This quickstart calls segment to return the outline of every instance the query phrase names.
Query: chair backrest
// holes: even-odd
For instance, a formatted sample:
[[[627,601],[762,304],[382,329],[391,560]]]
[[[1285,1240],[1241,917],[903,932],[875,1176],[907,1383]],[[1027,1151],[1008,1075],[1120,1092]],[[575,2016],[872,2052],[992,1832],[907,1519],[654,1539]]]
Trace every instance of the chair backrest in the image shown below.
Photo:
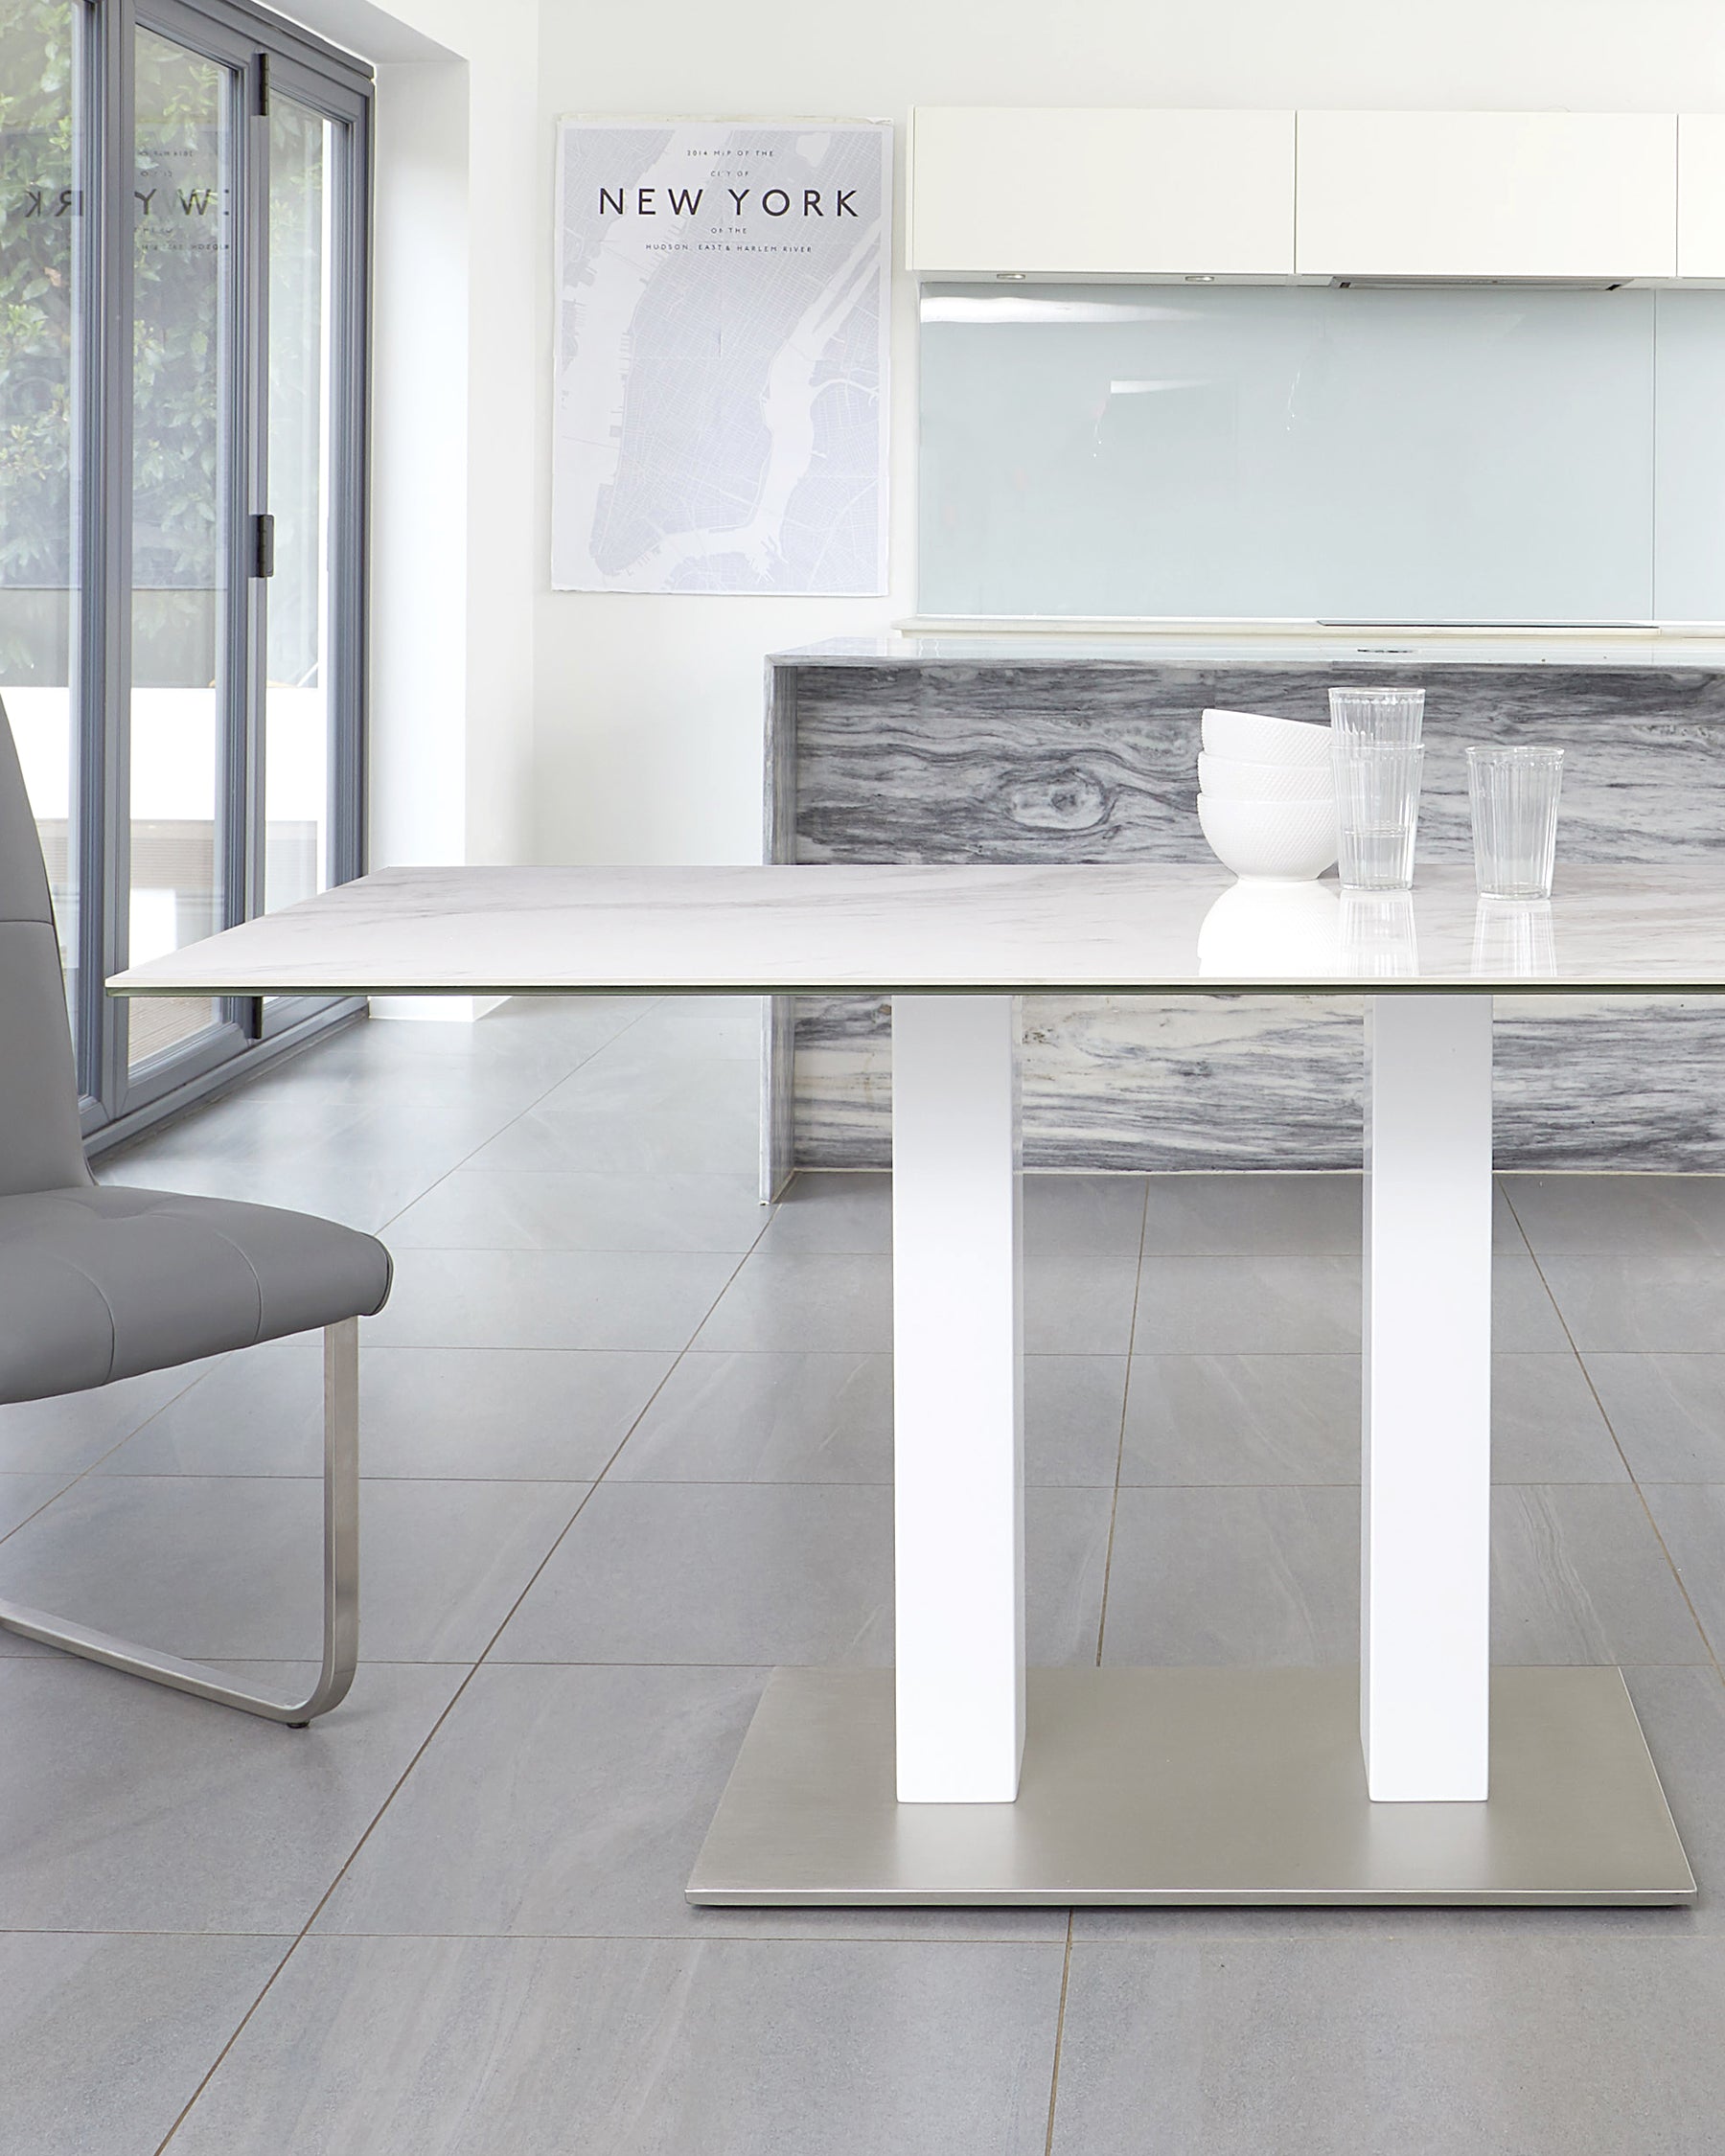
[[[79,1095],[59,954],[45,865],[10,724],[0,703],[0,1196],[89,1183],[79,1116]]]

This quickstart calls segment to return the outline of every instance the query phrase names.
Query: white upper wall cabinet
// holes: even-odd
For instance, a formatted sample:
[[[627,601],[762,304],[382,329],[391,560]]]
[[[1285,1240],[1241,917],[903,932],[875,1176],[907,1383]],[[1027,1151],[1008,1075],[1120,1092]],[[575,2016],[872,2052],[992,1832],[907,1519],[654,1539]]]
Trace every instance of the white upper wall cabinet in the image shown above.
[[[1677,242],[1677,273],[1679,277],[1725,281],[1725,114],[1683,114],[1678,123],[1679,210]]]
[[[992,276],[1003,271],[1048,277],[1197,275],[1278,278],[1294,271],[1294,114],[1275,111],[924,107],[913,112],[908,232],[908,266],[923,279]]]
[[[1476,278],[1670,278],[1677,274],[1677,121],[1669,114],[1303,111],[1299,112],[1297,269],[1300,275]]]

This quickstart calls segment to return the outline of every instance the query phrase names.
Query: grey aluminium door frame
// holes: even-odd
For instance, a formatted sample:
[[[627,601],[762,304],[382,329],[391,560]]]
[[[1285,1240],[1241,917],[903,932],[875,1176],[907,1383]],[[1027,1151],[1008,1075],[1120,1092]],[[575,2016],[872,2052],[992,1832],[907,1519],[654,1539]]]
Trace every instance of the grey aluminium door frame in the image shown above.
[[[133,58],[136,31],[152,30],[228,70],[232,264],[227,304],[221,477],[227,597],[218,633],[219,760],[216,853],[223,927],[261,911],[264,894],[264,674],[267,592],[259,559],[259,518],[267,514],[268,97],[272,83],[334,123],[332,398],[330,879],[342,882],[363,872],[366,485],[371,74],[365,64],[244,0],[82,0],[80,91],[85,241],[81,269],[79,445],[80,568],[84,595],[77,656],[78,800],[73,837],[78,861],[80,1073],[87,1135],[207,1089],[213,1075],[255,1045],[350,1007],[310,999],[227,999],[208,1032],[135,1068],[129,1063],[126,1004],[106,998],[102,983],[129,959],[133,183],[136,149]]]
[[[340,80],[330,71],[284,50],[267,59],[266,94],[288,96],[334,123],[337,152],[330,178],[333,189],[331,289],[334,296],[332,333],[331,563],[329,672],[334,713],[328,782],[328,821],[331,881],[350,881],[365,867],[366,708],[368,663],[369,352],[371,312],[370,229],[373,105],[370,78]],[[265,1036],[291,1026],[319,1005],[316,998],[279,998],[261,1007]],[[263,900],[263,860],[256,862],[257,905]],[[261,784],[264,761],[260,755],[255,768]],[[256,829],[263,829],[261,800]]]
[[[114,952],[125,948],[129,861],[128,835],[115,808],[126,799],[128,730],[124,722],[130,669],[131,539],[128,510],[131,436],[132,235],[129,217],[110,213],[116,199],[129,209],[128,188],[134,163],[133,26],[121,6],[86,2],[76,26],[79,42],[78,93],[84,244],[80,264],[79,315],[82,323],[74,420],[80,594],[74,684],[75,793],[70,823],[79,903],[77,1042],[85,1127],[112,1115],[126,1080],[126,1030],[114,1021],[104,988]]]

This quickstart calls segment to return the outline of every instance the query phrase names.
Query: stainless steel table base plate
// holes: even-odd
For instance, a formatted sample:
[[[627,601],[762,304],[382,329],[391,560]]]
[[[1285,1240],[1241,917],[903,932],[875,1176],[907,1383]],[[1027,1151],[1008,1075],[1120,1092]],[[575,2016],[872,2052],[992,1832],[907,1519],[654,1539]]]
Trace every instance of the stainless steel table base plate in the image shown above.
[[[1039,1669],[1028,1672],[1027,1742],[1016,1803],[899,1804],[894,1796],[893,1678],[891,1670],[779,1668],[769,1683],[686,1892],[692,1903],[722,1906],[1680,1904],[1695,1895],[1694,1882],[1620,1671],[1613,1667],[1496,1668],[1492,1677],[1490,1798],[1484,1802],[1370,1802],[1361,1758],[1357,1673],[1352,1669]]]

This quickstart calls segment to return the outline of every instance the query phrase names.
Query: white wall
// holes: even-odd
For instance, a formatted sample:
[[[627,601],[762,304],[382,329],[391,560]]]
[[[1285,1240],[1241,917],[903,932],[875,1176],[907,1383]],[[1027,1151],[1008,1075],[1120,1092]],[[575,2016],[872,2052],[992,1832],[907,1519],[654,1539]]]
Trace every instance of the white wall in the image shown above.
[[[465,686],[469,645],[470,517],[467,453],[469,271],[468,180],[470,79],[467,61],[417,59],[378,63],[374,213],[373,384],[371,436],[371,604],[368,767],[369,864],[460,863],[467,858],[469,768]]]
[[[1714,0],[868,0],[862,6],[809,7],[804,0],[659,0],[652,8],[611,9],[544,0],[540,28],[540,116],[532,182],[536,220],[538,494],[530,554],[536,603],[536,853],[542,860],[718,861],[759,858],[761,663],[767,651],[831,635],[871,633],[912,612],[913,289],[901,274],[895,296],[893,590],[879,601],[667,598],[551,593],[548,582],[552,121],[564,113],[887,117],[902,125],[915,103],[1658,110],[1725,107],[1725,11]]]
[[[373,341],[370,775],[372,863],[494,861],[530,858],[532,841],[535,314],[540,259],[535,226],[538,0],[289,0],[289,11],[312,30],[373,61],[377,71]]]

